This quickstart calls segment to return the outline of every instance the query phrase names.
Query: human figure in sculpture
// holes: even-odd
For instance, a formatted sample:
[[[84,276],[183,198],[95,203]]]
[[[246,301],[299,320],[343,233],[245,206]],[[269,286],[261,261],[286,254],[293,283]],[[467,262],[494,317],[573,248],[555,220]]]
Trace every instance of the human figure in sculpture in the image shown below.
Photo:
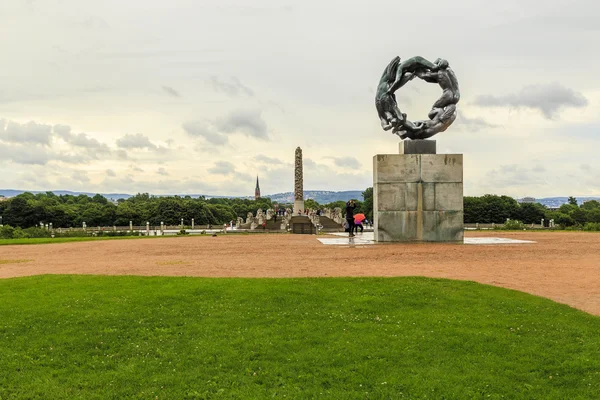
[[[447,60],[438,58],[435,62],[435,70],[420,70],[413,72],[420,78],[431,83],[438,83],[443,91],[442,95],[434,104],[428,115],[430,120],[412,122],[407,121],[401,126],[396,126],[392,132],[398,134],[401,138],[424,139],[444,131],[453,123],[456,118],[456,105],[460,99],[460,93],[457,79]]]
[[[417,121],[413,124],[418,128],[413,130],[406,129],[406,125],[402,130],[393,130],[397,134],[403,139],[409,138],[414,140],[417,139],[426,139],[433,136],[438,133],[443,132],[454,122],[457,116],[456,106],[455,104],[451,104],[444,108],[433,108],[430,112],[430,120]]]
[[[432,83],[438,83],[443,91],[442,96],[433,104],[432,111],[437,108],[444,108],[449,105],[453,104],[456,105],[460,99],[460,92],[457,77],[449,65],[448,61],[443,59],[437,59],[435,62],[436,70],[422,71],[418,71],[416,75],[427,82]]]
[[[394,91],[390,90],[396,79],[396,72],[400,64],[400,57],[395,57],[388,65],[385,69],[381,77],[377,88],[376,97],[376,107],[380,120],[382,128],[387,131],[388,130],[401,125],[405,121],[406,117],[398,108]],[[401,76],[400,82],[396,84],[398,89],[416,76],[408,73]]]
[[[389,93],[393,93],[404,85],[407,81],[405,75],[411,74],[411,80],[416,75],[417,75],[428,70],[435,71],[440,67],[420,56],[416,56],[406,60],[398,65],[395,69],[395,79],[388,90]]]

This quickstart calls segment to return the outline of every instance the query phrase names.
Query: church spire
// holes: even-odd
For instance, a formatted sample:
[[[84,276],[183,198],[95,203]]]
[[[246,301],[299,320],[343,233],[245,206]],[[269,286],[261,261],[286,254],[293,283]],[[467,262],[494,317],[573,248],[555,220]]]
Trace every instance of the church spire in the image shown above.
[[[257,176],[255,192],[255,200],[257,200],[261,197],[259,183],[258,174]]]

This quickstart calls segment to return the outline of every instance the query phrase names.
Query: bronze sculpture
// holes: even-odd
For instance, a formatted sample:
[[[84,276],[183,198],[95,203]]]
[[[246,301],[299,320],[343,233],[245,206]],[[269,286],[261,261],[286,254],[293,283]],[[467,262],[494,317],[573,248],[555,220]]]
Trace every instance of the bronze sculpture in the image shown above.
[[[383,130],[391,130],[403,139],[425,139],[444,131],[456,120],[456,105],[460,99],[460,93],[457,79],[447,60],[438,58],[433,64],[422,57],[417,56],[402,62],[399,57],[395,57],[384,70],[377,89],[376,100],[376,107]],[[431,83],[438,83],[442,89],[442,95],[434,104],[428,116],[430,120],[424,120],[413,122],[407,120],[406,115],[399,110],[394,92],[416,77]]]

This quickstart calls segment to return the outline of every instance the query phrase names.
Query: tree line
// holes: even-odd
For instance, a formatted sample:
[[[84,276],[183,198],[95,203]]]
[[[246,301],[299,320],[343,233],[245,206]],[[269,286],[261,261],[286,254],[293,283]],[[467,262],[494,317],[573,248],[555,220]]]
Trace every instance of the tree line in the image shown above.
[[[238,198],[194,198],[187,196],[151,196],[147,194],[138,194],[128,199],[120,199],[115,203],[98,194],[92,197],[84,195],[56,195],[51,192],[36,194],[24,193],[4,201],[0,201],[0,223],[14,227],[27,228],[52,223],[54,228],[81,227],[84,221],[88,227],[101,226],[128,226],[130,221],[137,226],[142,226],[149,222],[153,227],[163,223],[167,225],[179,225],[182,218],[187,226],[193,218],[196,225],[214,225],[227,223],[240,217],[245,218],[250,211],[255,216],[258,209],[266,210],[277,206],[268,198],[261,198],[257,200]],[[478,197],[465,196],[464,201],[464,223],[492,223],[503,224],[508,219],[521,221],[526,224],[539,224],[542,218],[548,221],[552,219],[562,227],[582,227],[590,223],[600,224],[600,203],[596,201],[589,201],[579,206],[576,199],[571,197],[568,204],[564,204],[557,210],[551,210],[538,203],[520,203],[508,196],[486,195]],[[368,220],[373,220],[373,188],[369,187],[363,193],[363,200],[357,199],[357,207],[354,213],[364,213]],[[345,213],[345,201],[339,201],[322,205],[309,198],[305,203],[306,209],[319,209],[340,207]],[[278,204],[279,207],[292,207],[288,204]]]
[[[570,197],[567,204],[562,205],[558,210],[551,210],[539,203],[519,203],[514,199],[507,196],[486,195],[479,197],[465,196],[464,201],[464,223],[492,223],[503,224],[508,219],[521,221],[526,224],[539,224],[543,218],[546,221],[554,220],[556,225],[565,228],[578,226],[582,227],[589,223],[600,223],[600,202],[594,200],[586,202],[580,206],[574,197]]]
[[[92,197],[84,195],[56,195],[51,192],[37,194],[23,193],[0,203],[0,214],[3,224],[24,228],[36,226],[42,223],[47,224],[52,223],[54,228],[81,227],[85,221],[87,226],[128,226],[130,222],[137,226],[144,225],[148,222],[155,227],[163,223],[167,225],[179,225],[183,217],[185,224],[190,225],[192,218],[197,225],[219,224],[228,223],[240,216],[245,218],[248,212],[256,213],[259,208],[265,210],[274,206],[269,198],[254,200],[244,199],[198,198],[174,196],[163,197],[140,194],[127,199],[120,199],[115,204],[99,194]]]

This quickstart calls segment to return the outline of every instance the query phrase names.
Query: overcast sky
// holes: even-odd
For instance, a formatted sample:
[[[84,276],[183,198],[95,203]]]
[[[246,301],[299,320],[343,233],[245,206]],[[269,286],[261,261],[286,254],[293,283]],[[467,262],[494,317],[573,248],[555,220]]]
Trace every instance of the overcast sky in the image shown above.
[[[449,130],[436,136],[439,153],[464,153],[465,195],[504,194],[513,196],[600,195],[600,4],[595,0],[506,0],[499,2],[472,0],[413,2],[394,1],[265,0],[1,0],[0,13],[0,188],[39,190],[62,189],[101,192],[199,193],[221,195],[252,195],[257,174],[264,194],[292,191],[294,150],[298,145],[303,148],[305,190],[361,190],[372,185],[372,155],[398,152],[399,138],[381,130],[374,104],[374,91],[384,68],[393,57],[447,58],[461,83],[459,118]],[[397,92],[399,106],[410,120],[423,119],[439,95],[440,88],[416,79]]]

